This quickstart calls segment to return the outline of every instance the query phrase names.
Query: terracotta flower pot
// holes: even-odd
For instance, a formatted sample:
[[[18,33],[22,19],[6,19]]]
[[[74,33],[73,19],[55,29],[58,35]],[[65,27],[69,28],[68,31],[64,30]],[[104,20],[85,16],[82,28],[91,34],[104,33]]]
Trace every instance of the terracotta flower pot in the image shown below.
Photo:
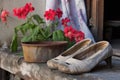
[[[64,51],[65,45],[66,47],[67,43],[66,41],[45,41],[41,42],[22,42],[22,46],[23,50],[24,60],[27,62],[44,62],[48,61],[48,60],[53,58],[57,56]]]

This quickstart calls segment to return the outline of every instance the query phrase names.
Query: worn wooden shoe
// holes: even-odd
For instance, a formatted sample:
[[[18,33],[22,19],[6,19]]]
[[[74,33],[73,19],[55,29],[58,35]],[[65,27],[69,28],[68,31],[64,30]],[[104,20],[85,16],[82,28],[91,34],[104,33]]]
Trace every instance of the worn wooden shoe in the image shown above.
[[[94,44],[93,44],[85,49],[81,52],[73,57],[70,58],[65,61],[58,64],[58,70],[62,72],[72,74],[76,74],[85,72],[89,72],[91,70],[99,63],[104,60],[105,60],[110,67],[111,67],[111,57],[113,52],[112,49],[111,44],[110,46],[109,42],[105,41],[101,41],[99,42],[98,42]]]
[[[91,44],[92,44],[92,43],[91,39],[85,39],[77,43],[70,48],[65,51],[58,56],[52,59],[47,61],[47,64],[49,68],[53,69],[57,69],[58,67],[58,63],[61,62],[62,62],[72,57],[78,53],[74,53],[77,51],[80,52]]]

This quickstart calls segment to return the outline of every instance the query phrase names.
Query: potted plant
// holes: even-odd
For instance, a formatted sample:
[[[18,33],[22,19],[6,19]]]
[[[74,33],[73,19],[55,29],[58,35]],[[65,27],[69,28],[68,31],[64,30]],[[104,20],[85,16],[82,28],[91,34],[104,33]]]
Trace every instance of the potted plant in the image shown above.
[[[50,9],[46,11],[45,10],[44,16],[47,21],[50,21],[50,24],[46,24],[46,23],[43,18],[41,18],[38,14],[34,14],[27,18],[27,19],[23,24],[19,25],[14,28],[14,33],[11,45],[10,47],[12,52],[17,51],[18,45],[18,41],[19,33],[22,33],[22,39],[21,39],[24,56],[25,61],[30,62],[45,62],[50,59],[57,56],[58,55],[64,50],[64,46],[68,43],[69,47],[74,44],[74,43],[82,40],[83,38],[84,40],[84,33],[82,31],[78,31],[74,29],[70,23],[70,19],[68,18],[61,18],[63,13],[62,12],[59,8],[55,10],[51,9]],[[17,8],[13,9],[14,15],[18,17],[20,19],[26,19],[27,15],[35,10],[31,3],[26,3],[25,6],[21,7],[22,8]],[[59,24],[62,24],[63,30],[61,30],[58,28]]]

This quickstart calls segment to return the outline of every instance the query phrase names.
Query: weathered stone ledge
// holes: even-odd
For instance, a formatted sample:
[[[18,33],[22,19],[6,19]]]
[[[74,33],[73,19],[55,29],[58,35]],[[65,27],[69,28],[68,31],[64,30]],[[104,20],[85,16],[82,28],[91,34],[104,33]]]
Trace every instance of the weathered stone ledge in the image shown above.
[[[100,64],[93,70],[91,72],[78,75],[70,75],[63,73],[62,73],[57,70],[51,70],[47,67],[46,63],[28,63],[24,62],[23,58],[13,54],[7,52],[1,51],[0,52],[0,68],[1,68],[13,74],[15,74],[22,78],[26,80],[120,80],[120,58],[114,57],[113,58],[113,68],[107,68],[105,63],[103,62]]]

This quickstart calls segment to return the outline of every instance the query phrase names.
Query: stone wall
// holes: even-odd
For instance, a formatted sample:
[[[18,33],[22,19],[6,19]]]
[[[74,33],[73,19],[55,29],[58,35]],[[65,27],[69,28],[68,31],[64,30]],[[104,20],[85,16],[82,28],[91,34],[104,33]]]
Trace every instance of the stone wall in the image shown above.
[[[2,45],[4,41],[10,42],[12,37],[11,37],[13,34],[13,29],[16,25],[20,24],[25,20],[19,20],[15,17],[13,17],[12,9],[16,7],[17,9],[17,7],[21,7],[21,6],[25,5],[26,2],[32,2],[32,3],[35,8],[35,13],[37,13],[41,15],[42,17],[45,9],[45,4],[46,0],[0,0],[0,12],[2,9],[6,9],[6,10],[10,11],[10,17],[8,17],[8,20],[7,25],[4,24],[0,22],[0,42]]]

